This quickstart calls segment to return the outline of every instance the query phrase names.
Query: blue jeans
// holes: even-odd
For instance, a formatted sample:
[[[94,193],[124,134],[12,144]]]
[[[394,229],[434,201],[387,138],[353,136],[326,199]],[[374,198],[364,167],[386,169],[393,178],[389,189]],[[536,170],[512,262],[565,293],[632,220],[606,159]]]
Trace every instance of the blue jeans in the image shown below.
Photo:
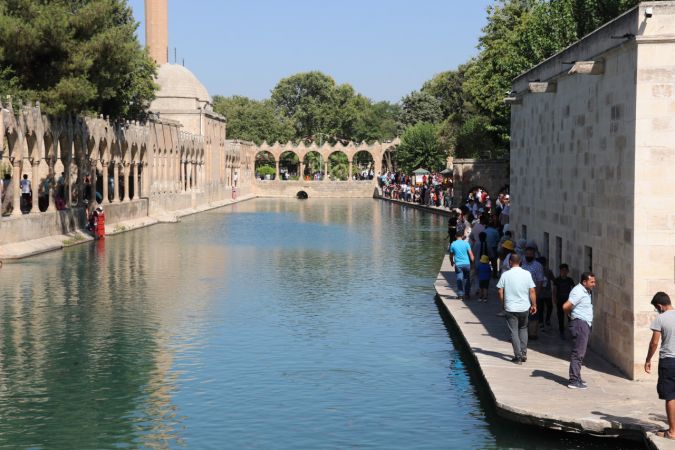
[[[456,280],[457,290],[459,295],[469,295],[470,291],[471,284],[470,265],[455,265],[456,276]]]

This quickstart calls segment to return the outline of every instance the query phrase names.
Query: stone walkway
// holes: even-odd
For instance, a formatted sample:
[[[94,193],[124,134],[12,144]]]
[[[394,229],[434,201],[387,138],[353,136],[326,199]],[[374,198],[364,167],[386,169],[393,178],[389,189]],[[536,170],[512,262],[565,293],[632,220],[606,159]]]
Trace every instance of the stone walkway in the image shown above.
[[[604,435],[622,435],[637,438],[643,437],[652,448],[675,449],[675,442],[654,436],[653,431],[665,428],[664,402],[657,398],[654,381],[631,381],[622,376],[617,369],[591,351],[587,358],[581,374],[590,387],[586,390],[572,390],[567,388],[568,360],[571,342],[559,339],[555,311],[552,320],[554,327],[550,332],[540,332],[538,340],[530,342],[527,362],[520,366],[511,362],[512,350],[504,319],[495,315],[500,309],[493,280],[488,303],[479,303],[475,300],[464,301],[456,299],[454,269],[446,255],[435,285],[437,293],[465,340],[493,397],[499,414],[506,418],[520,422],[559,430]]]

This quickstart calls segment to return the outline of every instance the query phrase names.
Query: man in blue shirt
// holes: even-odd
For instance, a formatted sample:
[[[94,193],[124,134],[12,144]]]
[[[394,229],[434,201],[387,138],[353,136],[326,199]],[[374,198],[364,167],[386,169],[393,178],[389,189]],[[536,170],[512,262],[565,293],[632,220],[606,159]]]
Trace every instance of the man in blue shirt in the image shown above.
[[[571,389],[586,389],[587,385],[582,379],[580,373],[583,360],[586,352],[592,326],[593,317],[592,290],[596,285],[595,275],[591,272],[584,272],[581,276],[581,283],[574,287],[570,293],[569,298],[563,305],[563,311],[571,316],[570,331],[574,340],[574,343],[570,358],[569,379],[568,387]]]
[[[456,233],[456,239],[449,247],[450,263],[455,266],[457,291],[458,297],[464,297],[465,300],[469,300],[470,294],[471,280],[470,276],[471,270],[471,265],[474,260],[474,256],[471,250],[469,243],[463,240],[464,232],[458,230]]]
[[[530,273],[521,268],[521,259],[519,255],[514,253],[510,259],[511,268],[503,273],[497,284],[499,300],[503,304],[508,328],[510,332],[514,355],[512,362],[519,364],[527,361],[528,329],[529,314],[537,314],[535,284]]]

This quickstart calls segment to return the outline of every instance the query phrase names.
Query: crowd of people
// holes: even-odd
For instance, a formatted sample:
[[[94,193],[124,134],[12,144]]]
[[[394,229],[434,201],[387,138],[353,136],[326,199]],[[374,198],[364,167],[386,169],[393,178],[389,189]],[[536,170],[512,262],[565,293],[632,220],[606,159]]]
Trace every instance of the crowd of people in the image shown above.
[[[452,207],[453,187],[452,181],[438,173],[431,173],[418,176],[410,176],[397,172],[388,172],[378,177],[378,184],[382,191],[383,197],[429,206],[443,207],[448,209]]]
[[[541,255],[535,240],[517,239],[509,228],[510,196],[505,192],[501,192],[493,205],[486,203],[481,193],[474,192],[473,198],[460,208],[455,209],[447,228],[452,242],[448,249],[450,260],[455,269],[457,296],[467,301],[472,298],[472,277],[478,278],[477,302],[487,303],[491,279],[498,279],[495,285],[500,303],[499,316],[505,317],[513,351],[512,363],[520,365],[528,361],[527,349],[529,339],[537,339],[539,329],[552,329],[551,318],[555,309],[559,336],[565,341],[568,332],[573,339],[570,355],[568,388],[573,389],[587,389],[588,385],[580,374],[590,338],[594,318],[593,303],[593,291],[596,285],[596,276],[590,271],[582,272],[577,282],[571,278],[569,264],[559,263],[557,276],[549,267],[547,259]],[[667,293],[657,292],[651,302],[659,316],[651,325],[652,334],[644,369],[649,374],[652,369],[652,360],[660,344],[657,391],[660,399],[665,400],[669,428],[657,434],[667,438],[675,438],[675,310]],[[471,207],[477,203],[482,206]]]
[[[592,293],[596,277],[590,272],[583,273],[578,284],[569,277],[569,266],[564,263],[559,265],[557,276],[549,267],[547,258],[541,255],[536,242],[522,238],[516,240],[513,232],[509,229],[510,197],[507,192],[501,192],[493,205],[486,193],[476,190],[462,207],[455,209],[449,221],[448,232],[452,241],[448,249],[451,262],[455,268],[457,295],[467,301],[472,298],[472,277],[478,278],[477,301],[487,303],[490,280],[497,279],[496,286],[501,306],[499,316],[505,317],[510,334],[514,355],[511,361],[520,365],[527,361],[527,345],[529,339],[537,339],[540,329],[552,329],[551,320],[555,308],[557,319],[557,326],[560,338],[566,340],[567,328],[574,340],[570,362],[568,387],[574,389],[585,389],[587,385],[581,376],[581,368],[589,339],[593,318]]]

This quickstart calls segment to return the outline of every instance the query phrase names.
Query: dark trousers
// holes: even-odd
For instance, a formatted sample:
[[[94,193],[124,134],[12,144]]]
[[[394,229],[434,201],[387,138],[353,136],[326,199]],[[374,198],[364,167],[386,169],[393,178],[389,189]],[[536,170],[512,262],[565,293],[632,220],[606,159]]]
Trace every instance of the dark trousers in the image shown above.
[[[545,323],[543,322],[549,323],[551,318],[552,312],[552,298],[537,298],[537,309],[538,309],[537,313],[538,319],[540,323]]]
[[[591,330],[591,328],[585,320],[577,319],[572,319],[570,323],[570,331],[574,340],[570,360],[569,375],[570,381],[572,383],[581,381],[581,368],[586,352]]]
[[[529,311],[517,312],[510,312],[506,311],[505,314],[507,325],[511,335],[511,340],[515,357],[520,358],[525,357],[527,353],[528,335],[528,325]]]
[[[565,329],[565,313],[563,310],[562,305],[564,304],[565,300],[558,300],[556,303],[556,309],[559,328],[560,333],[564,333]]]

